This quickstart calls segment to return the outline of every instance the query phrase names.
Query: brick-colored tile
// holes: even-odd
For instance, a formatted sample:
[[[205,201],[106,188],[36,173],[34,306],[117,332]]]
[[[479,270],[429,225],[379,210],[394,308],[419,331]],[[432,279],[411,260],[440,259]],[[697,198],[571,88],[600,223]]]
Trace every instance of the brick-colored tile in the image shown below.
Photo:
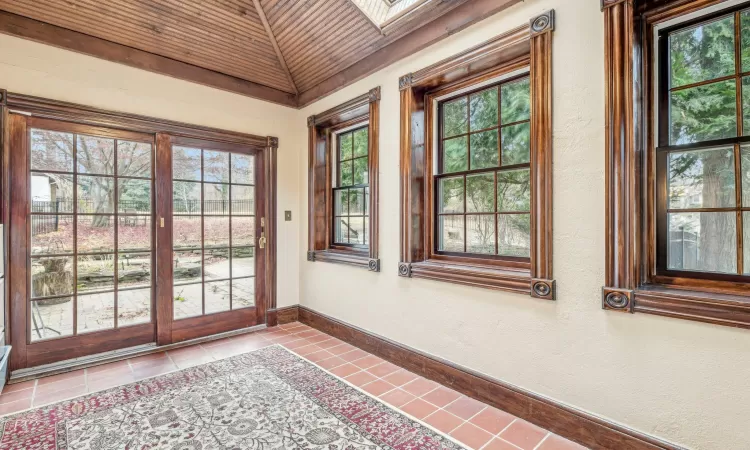
[[[329,370],[347,363],[342,359],[338,357],[334,356],[327,359],[318,362],[317,364],[321,367],[325,369]]]
[[[464,422],[462,419],[443,410],[438,410],[424,419],[425,422],[442,432],[448,434]]]
[[[324,350],[323,350],[316,352],[305,355],[305,358],[312,362],[316,362],[324,360],[332,357],[333,355],[331,353]]]
[[[366,372],[359,372],[344,378],[349,382],[357,386],[362,386],[365,384],[375,381],[377,378],[370,374]]]
[[[445,407],[446,410],[466,420],[468,420],[486,408],[487,405],[474,399],[464,396],[462,396]]]
[[[88,383],[89,382],[100,379],[118,377],[118,376],[132,374],[132,371],[129,365],[122,365],[114,366],[108,370],[92,371],[86,368],[87,372],[86,379]]]
[[[83,379],[85,370],[81,369],[65,373],[45,377],[38,379],[37,385],[40,386],[53,383],[57,383],[63,381],[79,378]]]
[[[357,349],[353,346],[345,343],[339,345],[335,347],[332,347],[327,350],[331,352],[331,353],[338,356],[347,353]]]
[[[416,396],[420,397],[436,389],[439,385],[429,380],[422,378],[418,378],[402,386],[402,389]]]
[[[86,373],[88,377],[98,373],[112,371],[110,370],[120,369],[120,371],[123,367],[130,368],[129,360],[121,360],[96,366],[87,368]]]
[[[446,406],[460,398],[461,394],[451,389],[441,386],[436,389],[422,396],[423,399],[441,408]],[[407,388],[411,385],[408,385],[404,388]]]
[[[331,348],[336,347],[342,344],[344,342],[334,338],[321,342],[317,344],[322,348],[326,349],[327,350]]]
[[[422,400],[418,398],[414,398],[416,399],[400,407],[401,410],[410,415],[418,419],[422,419],[435,412],[438,408],[433,405]]]
[[[18,412],[30,408],[32,404],[32,398],[28,398],[8,403],[0,404],[0,416],[6,415]]]
[[[414,380],[418,378],[418,376],[404,369],[402,369],[382,378],[386,381],[397,386],[401,386]]]
[[[450,435],[464,444],[474,449],[479,449],[489,442],[494,437],[491,434],[469,423],[464,423],[464,424],[455,429]]]
[[[518,450],[518,447],[515,446],[501,439],[496,438],[486,445],[482,450]]]
[[[348,376],[361,371],[361,369],[349,363],[347,363],[342,365],[331,370],[331,373],[340,377],[348,377]]]
[[[303,347],[294,350],[298,355],[303,356],[318,352],[323,350],[323,349],[315,344],[314,344]]]
[[[40,395],[44,396],[50,393],[74,388],[81,386],[85,386],[86,381],[84,376],[76,376],[78,377],[68,378],[53,383],[41,384],[38,383],[34,394],[35,398]]]
[[[554,434],[550,434],[537,448],[539,450],[585,450],[586,448],[578,444]]]
[[[493,434],[499,433],[514,421],[516,417],[508,413],[492,407],[488,407],[470,420],[470,422]]]
[[[352,363],[363,369],[367,369],[381,364],[385,361],[380,358],[373,355],[369,355],[354,361]]]
[[[367,356],[369,354],[359,349],[355,349],[355,350],[345,353],[337,355],[346,361],[351,362],[352,362]]]
[[[139,380],[167,373],[172,371],[177,370],[177,366],[168,360],[156,365],[151,365],[144,367],[139,367],[137,366],[133,368],[133,374],[136,379]]]
[[[414,400],[416,397],[400,389],[396,388],[380,396],[380,399],[396,407],[400,407]]]
[[[102,378],[87,382],[88,393],[100,391],[124,385],[135,382],[136,380],[135,376],[131,373],[130,374],[122,375],[116,377]]]
[[[134,367],[138,365],[144,364],[148,365],[159,364],[168,359],[166,352],[158,352],[133,358],[129,359],[130,365]]]
[[[379,396],[384,394],[396,388],[394,386],[382,380],[376,380],[363,386],[362,385],[362,389],[371,394],[375,396]]]
[[[3,387],[2,394],[4,394],[22,390],[34,388],[37,380],[31,380],[27,381],[13,384],[7,384]]]
[[[294,350],[301,349],[307,346],[312,345],[316,345],[312,343],[305,339],[297,339],[297,340],[287,343],[283,344],[283,346],[291,350]]]
[[[87,389],[85,385],[81,385],[70,388],[50,391],[41,394],[38,392],[34,395],[33,402],[33,406],[36,407],[82,395],[86,393]]]
[[[374,375],[378,377],[382,378],[401,369],[397,366],[389,362],[384,362],[378,365],[368,368],[367,370]]]
[[[506,430],[501,433],[500,437],[505,440],[519,447],[524,450],[529,450],[534,449],[548,433],[547,431],[539,427],[521,419],[518,419],[509,426]]]
[[[33,387],[27,389],[19,390],[7,393],[3,392],[0,396],[0,404],[4,404],[26,399],[31,399],[34,391]]]

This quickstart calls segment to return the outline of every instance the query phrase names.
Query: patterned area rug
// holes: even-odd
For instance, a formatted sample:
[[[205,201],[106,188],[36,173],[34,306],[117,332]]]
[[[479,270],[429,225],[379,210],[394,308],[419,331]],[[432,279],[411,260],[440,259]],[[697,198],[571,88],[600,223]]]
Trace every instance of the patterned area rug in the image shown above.
[[[1,418],[0,449],[174,449],[187,450],[210,449],[323,449],[327,450],[382,449],[414,450],[419,449],[463,449],[460,445],[445,436],[391,408],[280,346],[272,346],[233,357]]]

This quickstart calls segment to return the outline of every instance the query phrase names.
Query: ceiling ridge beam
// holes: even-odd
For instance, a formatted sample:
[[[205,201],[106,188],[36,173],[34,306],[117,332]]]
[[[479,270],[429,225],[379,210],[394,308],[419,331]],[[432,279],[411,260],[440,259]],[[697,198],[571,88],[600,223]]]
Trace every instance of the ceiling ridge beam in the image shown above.
[[[280,64],[286,75],[291,87],[295,94],[299,94],[296,84],[288,67],[281,51],[279,47],[261,4],[259,0],[253,0],[254,5],[261,21],[276,53]]]

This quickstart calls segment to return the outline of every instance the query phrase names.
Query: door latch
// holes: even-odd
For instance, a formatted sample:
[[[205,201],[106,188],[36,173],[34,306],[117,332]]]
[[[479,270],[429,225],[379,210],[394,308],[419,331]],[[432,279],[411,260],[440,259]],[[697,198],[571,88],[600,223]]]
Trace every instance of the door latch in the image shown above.
[[[259,239],[259,245],[260,249],[264,249],[266,244],[266,240],[265,233],[262,233],[260,238]]]

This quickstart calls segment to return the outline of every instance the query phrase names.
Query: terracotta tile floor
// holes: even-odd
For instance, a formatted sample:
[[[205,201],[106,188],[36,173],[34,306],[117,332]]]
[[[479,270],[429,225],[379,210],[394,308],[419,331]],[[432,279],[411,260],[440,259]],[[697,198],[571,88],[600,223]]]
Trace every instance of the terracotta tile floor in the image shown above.
[[[254,333],[148,355],[72,372],[6,386],[0,395],[0,415],[7,414],[154,376],[231,356],[278,343],[395,407],[455,438],[469,448],[488,450],[565,450],[584,449],[581,446],[507,413],[467,397],[455,391],[419,376],[301,323],[295,322]]]

